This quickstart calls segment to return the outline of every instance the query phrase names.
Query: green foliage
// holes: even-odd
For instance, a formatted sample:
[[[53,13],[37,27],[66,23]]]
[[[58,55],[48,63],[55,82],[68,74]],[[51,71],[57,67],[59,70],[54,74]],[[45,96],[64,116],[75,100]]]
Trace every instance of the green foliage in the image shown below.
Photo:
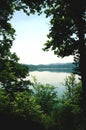
[[[78,82],[77,82],[74,74],[72,74],[66,78],[65,81],[66,90],[63,96],[62,102],[67,106],[68,105],[71,109],[70,113],[72,114],[73,122],[73,124],[74,128],[72,127],[74,129],[78,130],[77,129],[77,128],[81,130],[82,127],[85,127],[83,126],[82,125],[83,120],[82,122],[83,118],[83,115],[81,107],[81,94],[82,90],[81,86],[82,86],[80,81]]]
[[[51,18],[50,24],[51,24],[50,32],[48,36],[49,40],[47,41],[45,45],[45,49],[43,50],[48,50],[50,47],[52,51],[53,49],[56,55],[64,57],[64,56],[73,55],[77,54],[79,47],[77,44],[79,43],[79,37],[78,33],[79,35],[78,29],[80,25],[80,22],[78,25],[77,22],[79,22],[79,15],[81,15],[83,20],[83,32],[85,29],[85,8],[86,10],[84,3],[86,2],[84,1],[82,2],[78,1],[74,2],[76,1],[72,1],[72,2],[65,0],[67,1],[60,0],[58,1],[53,1],[53,5],[51,6],[50,4],[45,11],[46,15]],[[52,1],[49,2],[52,4]],[[46,3],[47,5],[47,0]],[[77,2],[77,6],[76,5]],[[84,44],[83,42],[82,44]]]
[[[15,100],[12,102],[10,102],[10,97],[9,93],[7,96],[7,93],[5,91],[1,90],[0,91],[0,113],[3,112],[1,113],[7,114],[11,114],[17,118],[19,118],[23,120],[29,120],[29,119],[35,122],[42,123],[43,118],[46,116],[41,109],[40,105],[37,104],[35,99],[33,95],[31,94],[32,92],[28,90],[23,92],[17,92],[13,93],[15,94]]]
[[[16,119],[19,119],[27,122],[31,121],[44,127],[45,129],[46,130],[56,130],[54,129],[63,130],[69,129],[72,130],[81,130],[85,128],[85,121],[83,124],[83,115],[82,110],[80,106],[81,100],[81,83],[76,82],[75,77],[75,75],[71,74],[70,76],[66,78],[65,83],[66,87],[66,91],[62,97],[58,98],[57,93],[57,91],[54,86],[47,84],[44,85],[38,82],[36,78],[34,77],[33,87],[30,89],[26,89],[28,90],[20,92],[16,92],[14,93],[15,99],[16,100],[10,101],[10,94],[8,94],[2,89],[0,89],[0,113],[9,114],[13,115],[12,116],[12,117],[16,117]],[[70,88],[71,91],[69,91],[69,86]],[[70,97],[70,93],[72,93],[71,95]]]
[[[2,62],[1,61],[0,76],[0,81],[3,88],[8,92],[16,91],[20,91],[24,89],[23,86],[25,87],[25,83],[26,85],[31,84],[29,80],[23,80],[27,77],[25,76],[28,76],[28,68],[23,66],[23,65],[20,64],[15,61],[13,60],[15,59],[10,59],[12,60],[1,60]]]
[[[34,79],[34,84],[33,82],[34,88],[34,95],[38,103],[38,105],[39,103],[42,109],[46,114],[50,114],[51,112],[54,108],[58,102],[57,97],[57,90],[56,92],[55,87],[49,84],[46,84],[44,85],[39,82],[36,81],[35,76]]]
[[[85,59],[86,55],[85,33],[86,25],[85,27],[86,17],[86,7],[85,0],[83,1],[78,0],[74,1],[74,0],[70,1],[66,0],[65,1],[61,0],[55,1],[57,0],[37,0],[39,1],[31,0],[0,0],[0,84],[2,88],[0,90],[0,116],[2,112],[7,115],[12,113],[12,115],[28,121],[29,119],[38,123],[45,126],[45,128],[51,130],[55,129],[62,130],[86,130],[86,117],[83,115],[86,115],[86,106],[82,105],[84,109],[81,108],[81,91],[84,93],[82,93],[86,98],[85,94],[86,86],[86,68],[86,64],[83,59]],[[31,84],[29,80],[25,80],[28,75],[28,67],[25,66],[18,63],[18,58],[15,53],[12,54],[10,50],[11,47],[15,38],[15,29],[11,27],[10,20],[16,10],[22,10],[28,15],[31,13],[35,14],[36,10],[39,14],[44,11],[47,17],[51,17],[50,24],[50,31],[48,35],[49,40],[45,44],[44,50],[49,50],[49,49],[53,50],[55,54],[62,57],[70,55],[75,55],[76,59],[78,58],[81,77],[83,83],[76,83],[74,75],[67,78],[65,84],[67,88],[66,92],[62,98],[58,100],[57,93],[52,85],[48,84],[44,85],[35,81],[34,86],[32,91],[28,88]],[[85,97],[83,101],[85,104]],[[81,85],[83,86],[81,90]]]
[[[73,75],[72,73],[71,76],[66,77],[64,85],[66,86],[66,94],[68,99],[71,99],[74,94],[75,88],[77,87],[77,83],[75,77],[74,73]]]
[[[13,92],[18,91],[25,91],[23,90],[27,88],[27,85],[31,84],[29,80],[26,80],[26,78],[28,75],[28,67],[25,66],[18,63],[19,59],[15,53],[11,53],[10,49],[11,49],[13,42],[15,38],[15,29],[13,28],[12,27],[10,23],[10,19],[12,18],[13,14],[16,9],[16,5],[17,7],[18,5],[19,4],[17,0],[13,1],[9,0],[1,0],[0,3],[0,83],[2,88],[3,86],[3,90],[4,88],[6,92],[11,94],[12,97],[13,93]]]
[[[81,94],[82,90],[81,87],[82,86],[80,81],[76,81],[76,77],[75,74],[72,73],[70,76],[66,77],[64,85],[65,85],[66,89],[63,95],[62,94],[63,102],[68,103],[72,104],[71,103],[73,104],[71,105],[78,105],[79,108],[80,106],[81,98]]]
[[[66,78],[65,81],[64,86],[65,84],[66,89],[62,97],[60,98],[59,103],[59,104],[56,109],[55,108],[53,115],[54,113],[55,123],[56,121],[56,126],[58,129],[59,130],[61,129],[64,130],[68,129],[73,130],[78,130],[76,129],[82,130],[83,126],[84,127],[85,124],[86,123],[82,124],[83,117],[82,110],[80,105],[81,101],[81,82],[76,82],[75,76],[76,75],[72,74]]]

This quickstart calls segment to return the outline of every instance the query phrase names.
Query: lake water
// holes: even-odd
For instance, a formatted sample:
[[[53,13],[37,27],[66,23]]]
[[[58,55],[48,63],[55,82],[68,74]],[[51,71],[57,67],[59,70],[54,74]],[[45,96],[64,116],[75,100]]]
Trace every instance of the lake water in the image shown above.
[[[30,78],[34,79],[33,78],[31,78],[35,76],[38,82],[41,82],[43,84],[48,84],[46,83],[54,85],[57,89],[57,91],[59,95],[62,95],[63,91],[65,90],[65,86],[62,84],[65,82],[65,78],[71,74],[70,72],[55,71],[34,71],[30,72]],[[76,76],[76,79],[78,79],[78,76]]]

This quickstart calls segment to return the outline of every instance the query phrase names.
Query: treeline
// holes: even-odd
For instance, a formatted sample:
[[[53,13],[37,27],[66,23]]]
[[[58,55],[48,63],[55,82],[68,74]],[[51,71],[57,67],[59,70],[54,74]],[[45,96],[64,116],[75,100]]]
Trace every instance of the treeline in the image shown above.
[[[69,71],[70,69],[71,73],[74,68],[75,68],[75,64],[71,63],[56,63],[52,64],[43,65],[45,64],[34,65],[30,64],[31,65],[23,64],[28,67],[30,71],[38,70],[39,71],[48,70],[55,71],[53,70],[57,70],[60,71],[58,70],[62,71],[60,70],[64,71],[66,70],[67,71],[68,70]]]

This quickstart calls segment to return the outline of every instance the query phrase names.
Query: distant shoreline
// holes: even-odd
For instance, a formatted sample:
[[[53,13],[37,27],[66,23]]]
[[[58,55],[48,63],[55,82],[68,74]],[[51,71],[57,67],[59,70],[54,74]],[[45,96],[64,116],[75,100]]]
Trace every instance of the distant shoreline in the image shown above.
[[[76,66],[72,63],[53,63],[55,64],[51,64],[43,65],[45,64],[33,65],[28,65],[24,64],[28,67],[29,71],[46,71],[59,72],[67,72],[72,73],[73,72],[73,68]]]

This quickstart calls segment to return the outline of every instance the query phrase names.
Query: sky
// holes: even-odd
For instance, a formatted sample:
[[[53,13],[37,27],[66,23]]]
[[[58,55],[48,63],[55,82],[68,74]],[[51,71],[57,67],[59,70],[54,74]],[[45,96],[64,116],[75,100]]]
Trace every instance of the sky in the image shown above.
[[[46,52],[41,49],[44,48],[44,43],[48,40],[47,35],[49,32],[50,23],[49,25],[49,19],[45,17],[45,14],[43,14],[39,16],[37,14],[28,16],[21,11],[18,12],[15,12],[15,13],[12,19],[11,18],[11,23],[13,27],[16,31],[16,34],[15,39],[13,45],[11,49],[11,51],[16,53],[20,60],[19,61],[20,63],[29,64],[33,64],[37,65],[38,64],[45,64],[58,63],[62,63],[73,62],[73,57],[71,56],[63,58],[58,58],[56,55],[55,56],[53,51],[50,51]]]

